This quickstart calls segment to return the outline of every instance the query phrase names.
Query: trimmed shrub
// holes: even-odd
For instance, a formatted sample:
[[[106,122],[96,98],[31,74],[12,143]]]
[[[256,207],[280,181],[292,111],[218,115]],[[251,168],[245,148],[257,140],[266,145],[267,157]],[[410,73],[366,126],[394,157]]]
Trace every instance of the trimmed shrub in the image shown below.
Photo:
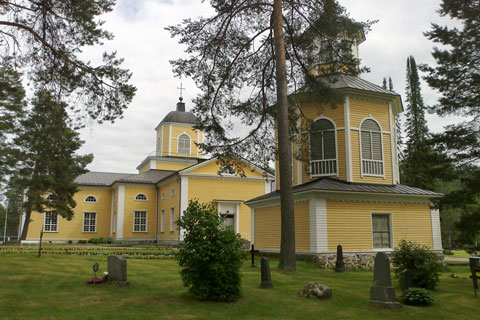
[[[80,244],[86,244],[87,242],[87,240],[78,240],[77,243]]]
[[[405,304],[409,305],[420,306],[431,305],[434,301],[429,291],[423,288],[410,287],[402,293],[401,298],[402,302]]]
[[[232,227],[226,227],[223,223],[224,219],[219,215],[213,203],[207,204],[196,201],[190,201],[182,217],[176,224],[185,231],[184,241],[180,243],[180,250],[176,258],[182,268],[181,277],[185,286],[190,287],[190,291],[197,300],[234,301],[239,297],[241,281],[240,276],[240,268],[247,253],[242,250],[242,241],[239,235],[235,234]]]
[[[392,254],[392,262],[396,268],[395,272],[399,277],[402,270],[407,269],[411,270],[413,286],[427,289],[434,290],[439,281],[439,273],[441,269],[441,266],[438,255],[432,252],[426,247],[414,242],[402,240],[399,244],[399,249],[396,248]]]

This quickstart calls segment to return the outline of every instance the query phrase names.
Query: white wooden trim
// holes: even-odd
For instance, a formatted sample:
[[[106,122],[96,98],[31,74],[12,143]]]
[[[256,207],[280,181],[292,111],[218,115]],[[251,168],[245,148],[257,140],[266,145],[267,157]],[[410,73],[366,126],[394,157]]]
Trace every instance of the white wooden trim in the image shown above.
[[[161,217],[160,228],[160,232],[165,232],[165,211],[163,208],[161,211]]]
[[[156,169],[156,160],[150,160],[150,169]]]
[[[390,130],[393,134],[390,135],[390,139],[391,159],[392,179],[392,183],[395,184],[399,183],[399,181],[397,173],[397,168],[398,164],[396,160],[395,161],[396,156],[396,153],[395,132],[396,125],[394,121],[394,115],[393,117],[392,106],[390,102],[388,105],[390,124]]]
[[[170,222],[169,220],[170,224],[169,229],[170,232],[174,232],[175,230],[174,217],[175,219],[175,209],[176,208],[172,207],[171,206],[169,214],[170,216]]]
[[[123,238],[124,213],[125,203],[125,186],[121,184],[118,188],[117,207],[118,207],[117,212],[116,236],[117,241],[118,240],[122,240]]]
[[[161,141],[160,150],[157,151],[161,152],[158,154],[161,156],[163,156],[163,150],[164,136],[163,132],[164,130],[164,126],[161,126],[160,130],[162,131],[160,131]]]
[[[360,122],[359,129],[359,140],[360,162],[360,173],[362,178],[365,176],[375,177],[379,177],[384,179],[385,180],[386,179],[385,166],[384,146],[383,143],[383,132],[380,122],[375,119],[369,115],[369,116],[365,118]],[[362,145],[362,141],[361,137],[362,131],[361,129],[363,122],[368,119],[376,122],[380,129],[381,145],[382,166],[383,170],[383,175],[379,175],[365,174],[363,172],[363,160]],[[370,134],[371,145],[371,149],[373,149],[372,135]],[[373,131],[367,131],[371,133]]]
[[[265,180],[265,194],[267,194],[271,192],[272,192],[271,187],[271,182],[269,180]]]
[[[350,102],[349,96],[345,96],[344,111],[344,121],[345,133],[346,155],[346,173],[348,183],[353,181],[352,159],[351,148],[350,115],[350,105],[349,100]]]
[[[171,153],[171,149],[172,133],[172,124],[169,124],[169,128],[168,145],[168,154],[170,157]]]
[[[255,236],[255,209],[253,208],[251,208],[251,239],[250,241],[252,245],[254,244]]]
[[[200,142],[200,130],[197,130],[197,140],[199,144]],[[198,145],[195,146],[196,150],[196,155],[198,159],[199,156],[199,149]]]
[[[186,176],[181,176],[180,179],[181,179],[180,184],[180,204],[179,215],[179,219],[183,216],[183,212],[187,209],[188,205],[188,177]],[[180,241],[183,241],[185,234],[185,230],[181,228],[179,232]]]
[[[113,233],[114,221],[114,191],[112,188],[111,193],[111,212],[110,235],[108,236],[112,237]]]
[[[328,251],[328,238],[327,219],[326,200],[313,198],[309,202],[309,213],[310,235],[310,252],[316,253],[324,251]]]
[[[235,221],[235,233],[240,233],[239,224],[239,216],[240,214],[239,209],[240,203],[238,203],[236,204]]]
[[[442,250],[441,230],[440,217],[440,213],[438,209],[431,209],[431,217],[432,235],[432,239],[433,249],[436,250]]]
[[[323,116],[321,116],[317,117],[312,123],[322,119],[325,119],[331,122],[333,125],[335,147],[336,159],[335,157],[336,167],[336,176],[339,177],[339,173],[338,146],[337,129],[336,124],[331,118]],[[310,173],[309,174],[311,179],[314,177],[332,176],[332,174],[318,174],[314,175],[312,172],[311,167],[311,162],[309,165],[309,169]],[[310,160],[311,158],[311,151],[312,153],[311,146],[311,137],[309,137],[310,147]],[[324,150],[324,145],[322,145],[322,150]],[[330,160],[334,160],[332,159],[327,159]],[[322,141],[323,143],[323,139],[322,137]]]
[[[394,249],[393,220],[393,216],[391,212],[370,212],[371,224],[371,241],[372,249],[374,252],[391,251]],[[389,221],[390,247],[388,248],[374,248],[373,229],[373,215],[388,215],[389,217]]]

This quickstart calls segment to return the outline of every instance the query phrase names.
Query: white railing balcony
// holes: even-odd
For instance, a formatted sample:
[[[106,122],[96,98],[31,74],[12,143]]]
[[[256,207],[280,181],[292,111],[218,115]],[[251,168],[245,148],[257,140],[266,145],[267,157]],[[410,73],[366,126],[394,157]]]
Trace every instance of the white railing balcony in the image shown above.
[[[362,160],[362,171],[364,175],[384,176],[382,175],[384,175],[383,162],[384,161],[372,160]]]
[[[331,159],[327,160],[314,160],[310,161],[311,171],[312,176],[327,176],[336,175],[337,173],[337,163],[336,159]]]

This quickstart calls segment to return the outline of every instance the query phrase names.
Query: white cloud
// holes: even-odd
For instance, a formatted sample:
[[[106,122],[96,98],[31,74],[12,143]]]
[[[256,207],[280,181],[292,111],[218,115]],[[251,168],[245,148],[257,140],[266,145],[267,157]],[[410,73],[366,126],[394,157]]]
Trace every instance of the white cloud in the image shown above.
[[[169,60],[183,56],[183,48],[169,34],[164,28],[169,25],[179,24],[183,19],[207,15],[211,10],[206,2],[191,0],[174,0],[168,1],[156,0],[119,0],[113,12],[101,17],[106,21],[105,28],[114,33],[115,39],[106,43],[103,47],[89,48],[84,54],[94,61],[100,57],[102,52],[116,50],[119,56],[125,58],[124,66],[133,72],[132,83],[138,90],[133,102],[125,112],[124,117],[113,124],[92,124],[80,132],[86,142],[80,153],[94,153],[95,161],[88,166],[91,171],[136,172],[136,167],[155,147],[155,133],[154,129],[168,112],[174,110],[179,94],[177,88],[181,80],[173,77]],[[448,20],[439,17],[438,12],[440,1],[424,0],[339,0],[355,20],[380,19],[367,36],[367,40],[360,46],[360,54],[363,64],[371,68],[371,73],[361,76],[367,80],[381,85],[383,77],[392,77],[395,91],[404,96],[406,59],[411,53],[419,63],[434,63],[431,54],[433,44],[423,36],[423,32],[428,30],[431,22],[445,24]],[[182,79],[183,84],[187,89],[184,93],[187,109],[192,107],[191,101],[198,92],[191,79]],[[432,131],[438,131],[451,120],[428,115],[428,120]],[[423,94],[427,104],[434,104],[437,97],[436,93],[423,84]]]

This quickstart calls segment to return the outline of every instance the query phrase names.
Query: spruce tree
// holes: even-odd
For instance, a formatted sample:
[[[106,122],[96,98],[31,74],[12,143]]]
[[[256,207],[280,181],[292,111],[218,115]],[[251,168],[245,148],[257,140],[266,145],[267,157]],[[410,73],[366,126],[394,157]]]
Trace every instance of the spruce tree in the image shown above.
[[[281,223],[280,267],[286,270],[295,271],[295,235],[291,170],[290,131],[296,131],[294,121],[289,121],[295,114],[294,108],[288,109],[288,95],[308,83],[317,85],[319,95],[327,95],[328,86],[315,81],[307,68],[312,61],[312,44],[320,39],[325,50],[321,50],[317,53],[333,67],[341,66],[343,72],[354,74],[359,74],[359,62],[351,52],[352,42],[363,27],[368,28],[368,24],[357,23],[350,19],[343,8],[334,0],[312,0],[224,1],[214,0],[209,2],[215,11],[214,16],[195,20],[185,20],[182,25],[167,27],[171,35],[180,37],[179,41],[187,46],[188,58],[171,61],[176,75],[191,76],[202,93],[195,100],[194,112],[201,122],[199,128],[204,131],[210,142],[201,147],[213,155],[223,157],[232,154],[247,158],[262,167],[266,166],[275,147],[272,118],[275,118],[278,140],[278,157],[280,177]],[[230,131],[234,126],[234,120],[247,126],[250,130],[246,137],[233,136]]]
[[[407,58],[406,83],[407,108],[406,117],[406,123],[405,123],[407,139],[404,157],[401,164],[402,168],[402,183],[410,186],[427,189],[432,189],[431,165],[433,165],[430,161],[433,156],[433,150],[429,142],[429,132],[425,116],[425,106],[421,92],[420,81],[415,60],[413,56]]]
[[[73,196],[78,190],[74,181],[77,176],[86,172],[86,165],[92,161],[92,155],[78,156],[76,152],[84,142],[79,139],[79,134],[68,126],[68,117],[66,111],[67,104],[61,102],[57,102],[57,98],[50,91],[42,90],[37,92],[32,102],[32,107],[25,119],[21,121],[21,131],[14,141],[16,149],[15,154],[17,159],[16,172],[10,181],[11,188],[24,189],[28,200],[25,205],[26,219],[22,235],[23,240],[26,236],[32,210],[42,213],[47,209],[69,220],[73,217],[73,209],[76,205]],[[52,194],[54,200],[52,201],[46,199],[47,194]]]

